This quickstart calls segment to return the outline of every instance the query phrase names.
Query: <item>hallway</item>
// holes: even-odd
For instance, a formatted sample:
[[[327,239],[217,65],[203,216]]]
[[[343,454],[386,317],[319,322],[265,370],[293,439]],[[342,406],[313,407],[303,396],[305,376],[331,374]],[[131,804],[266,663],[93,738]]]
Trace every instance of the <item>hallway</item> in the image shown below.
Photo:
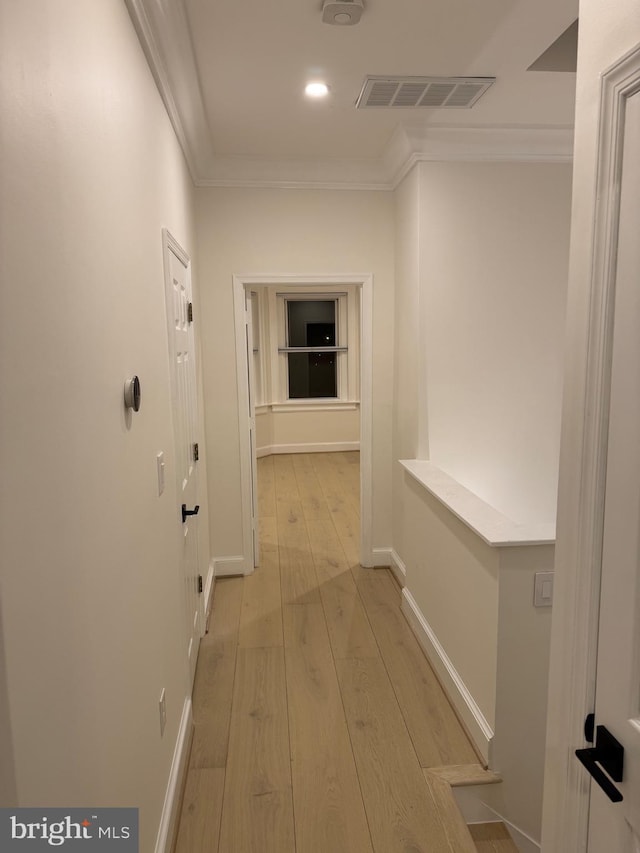
[[[259,461],[261,566],[251,577],[222,579],[216,583],[210,629],[201,642],[193,704],[195,729],[176,853],[373,853],[454,853],[460,848],[443,822],[422,769],[441,766],[477,764],[478,760],[401,612],[399,588],[388,570],[366,570],[358,565],[359,517],[359,469],[357,453],[267,456]]]

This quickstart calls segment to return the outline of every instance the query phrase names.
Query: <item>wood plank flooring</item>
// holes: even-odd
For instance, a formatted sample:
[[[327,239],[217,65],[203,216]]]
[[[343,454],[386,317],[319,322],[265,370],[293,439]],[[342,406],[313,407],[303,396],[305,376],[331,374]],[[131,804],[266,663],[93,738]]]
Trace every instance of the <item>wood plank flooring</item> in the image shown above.
[[[503,823],[499,822],[476,824],[471,824],[469,828],[471,835],[474,840],[478,853],[518,853],[518,849],[512,839]]]
[[[217,580],[210,628],[200,647],[193,702],[195,731],[175,853],[460,853],[458,842],[438,802],[442,794],[424,774],[424,769],[446,765],[477,765],[477,757],[400,610],[400,591],[388,570],[363,570],[359,565],[359,459],[357,453],[276,455],[258,460],[261,565],[251,577]]]

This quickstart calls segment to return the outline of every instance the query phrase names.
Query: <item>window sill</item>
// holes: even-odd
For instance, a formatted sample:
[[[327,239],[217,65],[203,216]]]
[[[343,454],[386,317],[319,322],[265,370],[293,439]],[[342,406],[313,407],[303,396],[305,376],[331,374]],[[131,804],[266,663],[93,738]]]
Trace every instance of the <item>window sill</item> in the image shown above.
[[[341,401],[333,399],[323,400],[317,399],[313,400],[290,401],[285,403],[277,403],[261,407],[265,410],[270,410],[275,413],[309,412],[346,411],[354,411],[359,409],[359,401]]]

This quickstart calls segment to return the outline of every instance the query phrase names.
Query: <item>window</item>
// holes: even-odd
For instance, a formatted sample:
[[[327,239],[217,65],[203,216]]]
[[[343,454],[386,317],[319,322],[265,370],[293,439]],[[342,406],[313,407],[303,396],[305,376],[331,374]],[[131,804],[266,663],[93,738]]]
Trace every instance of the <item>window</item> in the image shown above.
[[[286,299],[286,343],[288,394],[288,399],[336,398],[338,394],[336,331],[336,300]]]
[[[359,379],[360,293],[358,288],[351,285],[317,285],[307,291],[295,286],[266,286],[251,288],[247,306],[251,311],[253,338],[252,368],[256,408],[281,411],[331,409],[355,409],[359,404]]]
[[[355,385],[349,375],[354,369],[355,356],[351,359],[352,363],[350,372],[348,338],[349,315],[347,292],[315,292],[308,294],[277,292],[277,299],[279,338],[278,355],[280,362],[280,400],[285,401],[346,401],[350,399],[349,388],[351,384],[351,395],[355,394]]]

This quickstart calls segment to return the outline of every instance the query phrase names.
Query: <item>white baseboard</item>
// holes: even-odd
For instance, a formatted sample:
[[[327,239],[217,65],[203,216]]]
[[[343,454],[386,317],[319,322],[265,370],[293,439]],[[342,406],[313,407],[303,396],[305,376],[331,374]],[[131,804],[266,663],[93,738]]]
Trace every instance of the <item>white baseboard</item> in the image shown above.
[[[467,824],[502,821],[507,827],[510,834],[520,853],[540,853],[540,844],[534,840],[494,809],[483,802],[478,788],[473,787],[456,787],[452,789],[456,802]]]
[[[372,563],[373,567],[391,567],[392,563],[392,548],[372,548]]]
[[[403,590],[402,609],[419,642],[447,693],[449,698],[485,761],[490,765],[490,748],[494,733],[479,707],[422,613],[412,595],[405,586]]]
[[[230,556],[226,557],[213,558],[212,562],[213,564],[214,575],[216,578],[223,577],[247,575],[253,573],[253,566],[248,566],[247,562],[243,556]]]
[[[403,589],[406,585],[406,566],[394,549],[391,549],[391,557],[392,559],[391,568],[398,582]]]
[[[374,567],[389,567],[393,573],[400,586],[404,588],[406,581],[406,568],[403,562],[393,548],[372,548],[372,561]]]
[[[155,848],[155,853],[171,853],[175,838],[179,816],[180,798],[183,786],[183,781],[187,770],[190,740],[193,725],[191,700],[188,696],[185,700],[173,756],[156,843]]]
[[[205,617],[208,615],[210,610],[215,579],[215,571],[214,560],[211,560],[208,569],[204,590],[204,609]]]
[[[257,448],[257,457],[280,454],[307,453],[336,452],[353,451],[359,451],[360,447],[360,441],[354,441],[350,442],[335,442],[273,445]]]

